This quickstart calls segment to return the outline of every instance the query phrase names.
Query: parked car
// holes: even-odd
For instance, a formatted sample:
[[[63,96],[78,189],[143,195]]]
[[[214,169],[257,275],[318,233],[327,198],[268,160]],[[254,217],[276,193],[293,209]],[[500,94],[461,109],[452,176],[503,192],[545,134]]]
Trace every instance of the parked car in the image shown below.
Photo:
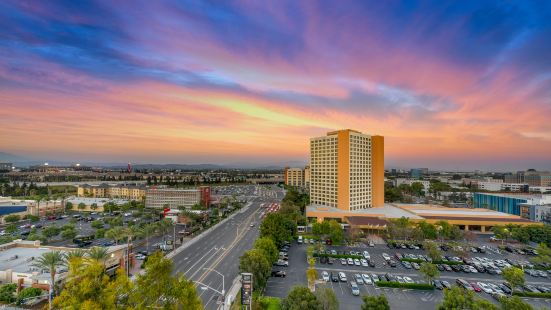
[[[444,281],[441,281],[443,286],[448,289],[451,289],[452,288],[451,284],[447,281],[443,280]]]
[[[490,286],[483,282],[477,282],[477,284],[481,289],[483,291],[486,293],[490,294],[494,293],[493,289]]]
[[[477,292],[481,292],[481,288],[478,286],[476,282],[471,282],[469,283],[476,293]]]
[[[343,282],[347,282],[347,278],[345,273],[343,272],[339,272],[338,275],[340,281]]]
[[[367,285],[369,285],[373,284],[373,282],[370,276],[366,274],[362,274],[362,278],[364,283]]]
[[[327,271],[323,271],[322,274],[322,278],[325,282],[329,282],[330,279],[329,274]]]
[[[470,291],[474,291],[474,288],[466,281],[463,279],[459,278],[455,280],[458,285],[459,286],[465,289]]]
[[[288,261],[283,260],[279,260],[275,263],[274,264],[275,266],[279,266],[288,267],[289,264]]]
[[[357,284],[355,283],[357,282],[351,281],[350,284],[352,295],[357,296],[361,295],[360,294],[359,288]]]
[[[433,285],[436,289],[441,290],[443,290],[444,286],[443,286],[441,281],[439,280],[433,280]]]
[[[274,277],[286,277],[286,272],[281,270],[275,270],[271,272],[271,275]]]
[[[331,274],[331,281],[334,282],[338,282],[339,280],[338,274],[333,272]]]
[[[363,284],[363,279],[361,275],[362,274],[355,274],[354,277],[357,284]]]

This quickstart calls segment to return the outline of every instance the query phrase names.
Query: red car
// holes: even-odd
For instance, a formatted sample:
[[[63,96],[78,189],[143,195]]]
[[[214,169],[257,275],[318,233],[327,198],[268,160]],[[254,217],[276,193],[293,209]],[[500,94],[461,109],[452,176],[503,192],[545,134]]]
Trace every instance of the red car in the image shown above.
[[[470,282],[470,284],[473,288],[475,292],[481,292],[481,288],[475,283],[477,282]]]

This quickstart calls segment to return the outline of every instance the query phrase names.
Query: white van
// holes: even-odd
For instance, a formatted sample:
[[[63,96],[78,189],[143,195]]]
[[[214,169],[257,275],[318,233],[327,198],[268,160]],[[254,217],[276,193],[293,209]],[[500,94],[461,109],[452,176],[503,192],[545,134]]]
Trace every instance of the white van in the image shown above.
[[[298,242],[299,244],[303,243],[303,237],[302,236],[298,236]]]

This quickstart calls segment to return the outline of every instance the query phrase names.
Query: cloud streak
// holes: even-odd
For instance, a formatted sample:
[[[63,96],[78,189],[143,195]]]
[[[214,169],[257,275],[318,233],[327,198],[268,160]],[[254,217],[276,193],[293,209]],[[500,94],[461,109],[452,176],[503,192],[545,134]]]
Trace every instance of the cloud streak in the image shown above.
[[[6,151],[67,159],[169,161],[173,162],[303,160],[308,157],[308,138],[336,128],[351,128],[386,136],[387,163],[399,166],[420,165],[444,167],[519,169],[535,166],[549,169],[551,109],[550,95],[551,7],[546,3],[488,1],[450,4],[437,1],[405,4],[376,2],[288,1],[266,4],[244,1],[222,3],[154,1],[135,3],[62,1],[54,3],[7,1],[0,3],[0,116],[7,124],[1,127],[2,146]]]

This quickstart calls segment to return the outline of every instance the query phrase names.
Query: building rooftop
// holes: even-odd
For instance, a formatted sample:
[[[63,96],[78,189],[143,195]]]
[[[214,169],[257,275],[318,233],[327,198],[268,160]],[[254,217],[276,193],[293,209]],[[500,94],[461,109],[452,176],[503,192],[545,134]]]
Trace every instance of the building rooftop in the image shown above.
[[[73,203],[71,204],[77,205],[81,203],[88,205],[95,203],[99,206],[103,206],[106,203],[110,202],[114,203],[118,205],[121,205],[129,202],[129,200],[125,199],[103,198],[98,198],[76,197],[72,197],[67,199],[67,201]]]
[[[326,206],[316,205],[311,205],[307,206],[307,213],[313,212],[319,214],[325,213],[329,214],[333,213],[344,214],[349,217],[365,216],[370,217],[393,218],[399,218],[404,217],[416,219],[421,219],[423,218],[415,214],[389,204],[385,204],[384,206],[358,210],[350,211],[345,211],[335,208]]]

